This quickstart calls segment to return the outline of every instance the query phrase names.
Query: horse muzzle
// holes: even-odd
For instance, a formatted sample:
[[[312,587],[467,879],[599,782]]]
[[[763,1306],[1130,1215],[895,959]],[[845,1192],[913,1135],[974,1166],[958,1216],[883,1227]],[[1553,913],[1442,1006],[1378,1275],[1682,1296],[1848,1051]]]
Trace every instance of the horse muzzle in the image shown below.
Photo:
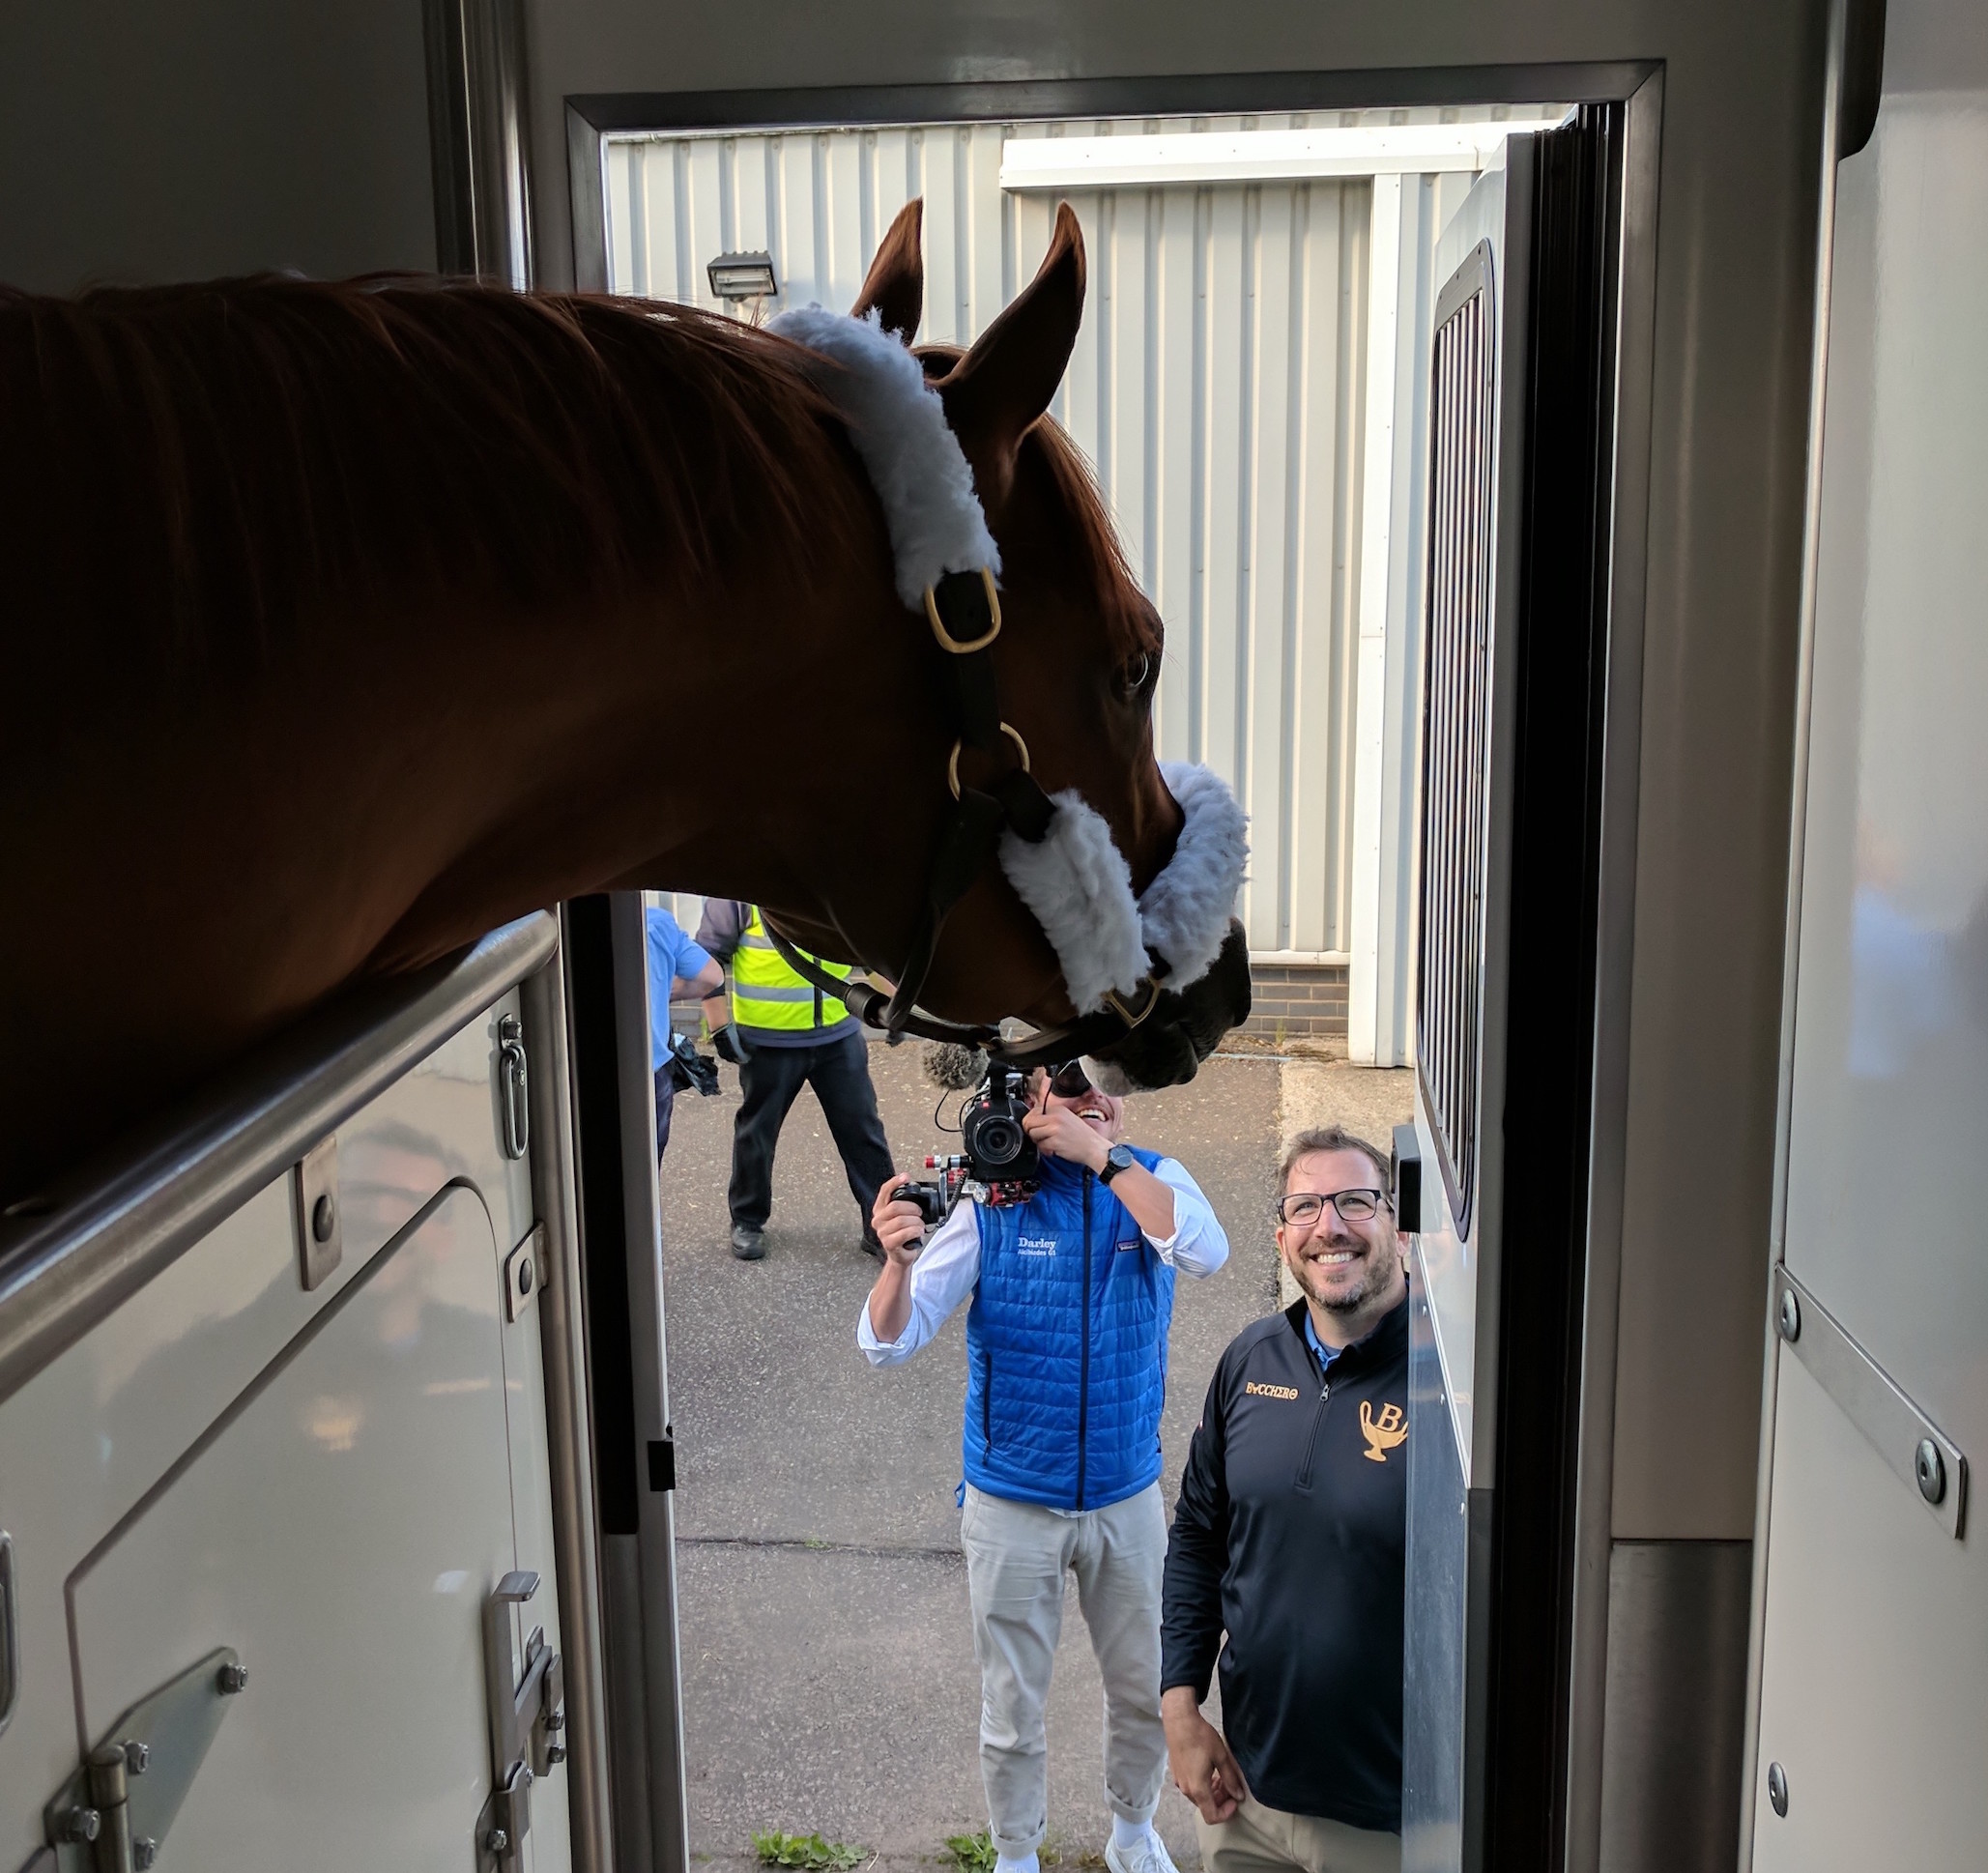
[[[1248,1019],[1252,1003],[1249,953],[1243,925],[1231,917],[1219,954],[1206,972],[1183,991],[1161,990],[1157,1007],[1123,1037],[1089,1056],[1093,1082],[1114,1096],[1188,1082],[1227,1033]]]

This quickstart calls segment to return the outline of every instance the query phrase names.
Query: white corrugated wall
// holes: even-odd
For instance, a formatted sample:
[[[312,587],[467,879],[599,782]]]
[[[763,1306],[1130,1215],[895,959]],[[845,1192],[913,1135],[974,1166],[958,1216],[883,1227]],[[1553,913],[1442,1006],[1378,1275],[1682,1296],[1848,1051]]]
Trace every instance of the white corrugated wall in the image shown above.
[[[1255,952],[1343,962],[1353,939],[1356,709],[1359,699],[1363,487],[1390,487],[1397,475],[1367,434],[1369,407],[1392,408],[1398,373],[1427,340],[1402,318],[1369,384],[1370,180],[1353,179],[1119,187],[1069,193],[1085,232],[1090,284],[1082,331],[1053,411],[1092,459],[1133,563],[1167,623],[1167,647],[1156,708],[1161,757],[1205,760],[1231,781],[1252,817],[1253,856],[1241,908]],[[720,252],[766,249],[786,304],[851,304],[878,238],[906,199],[925,196],[926,311],[920,341],[969,343],[1033,273],[1048,244],[1056,195],[1001,189],[1001,144],[1013,138],[1307,127],[1298,116],[1142,122],[978,124],[611,138],[605,153],[609,277],[614,290],[716,306],[704,269]],[[1332,114],[1330,125],[1408,120],[1398,113]],[[1414,710],[1396,686],[1391,714]],[[1411,723],[1388,723],[1391,746]]]

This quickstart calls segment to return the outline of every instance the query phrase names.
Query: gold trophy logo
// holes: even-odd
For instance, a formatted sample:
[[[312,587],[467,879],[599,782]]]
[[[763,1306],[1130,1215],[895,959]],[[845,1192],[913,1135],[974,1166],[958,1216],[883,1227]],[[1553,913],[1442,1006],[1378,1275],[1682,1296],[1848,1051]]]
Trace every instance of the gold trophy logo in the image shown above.
[[[1360,1410],[1360,1427],[1369,1447],[1364,1455],[1369,1461],[1386,1462],[1386,1453],[1400,1445],[1408,1435],[1403,1409],[1397,1404],[1391,1402],[1384,1405],[1377,1419],[1372,1414],[1370,1401],[1362,1399]]]

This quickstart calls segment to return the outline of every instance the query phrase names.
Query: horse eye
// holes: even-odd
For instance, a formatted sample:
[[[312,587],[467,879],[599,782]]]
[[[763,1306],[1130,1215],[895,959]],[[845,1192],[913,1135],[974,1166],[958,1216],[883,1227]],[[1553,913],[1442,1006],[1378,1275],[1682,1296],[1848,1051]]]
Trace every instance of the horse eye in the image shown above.
[[[1152,673],[1154,661],[1150,654],[1141,652],[1135,655],[1123,667],[1120,673],[1121,687],[1128,697],[1136,696],[1143,690]]]

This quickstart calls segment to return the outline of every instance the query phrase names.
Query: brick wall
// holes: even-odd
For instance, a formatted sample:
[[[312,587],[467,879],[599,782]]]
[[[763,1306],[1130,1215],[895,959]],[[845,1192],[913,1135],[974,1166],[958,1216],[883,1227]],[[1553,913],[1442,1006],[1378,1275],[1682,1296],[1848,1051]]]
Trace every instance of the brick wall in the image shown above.
[[[1266,1038],[1344,1038],[1347,1031],[1347,966],[1342,964],[1252,964],[1253,1012],[1243,1031]]]
[[[1285,1038],[1344,1039],[1347,1029],[1347,967],[1341,964],[1309,965],[1254,965],[1252,969],[1253,1014],[1242,1031],[1274,1041],[1281,1031]],[[693,1002],[673,1005],[674,1023],[683,1032],[701,1035],[700,1007]]]

